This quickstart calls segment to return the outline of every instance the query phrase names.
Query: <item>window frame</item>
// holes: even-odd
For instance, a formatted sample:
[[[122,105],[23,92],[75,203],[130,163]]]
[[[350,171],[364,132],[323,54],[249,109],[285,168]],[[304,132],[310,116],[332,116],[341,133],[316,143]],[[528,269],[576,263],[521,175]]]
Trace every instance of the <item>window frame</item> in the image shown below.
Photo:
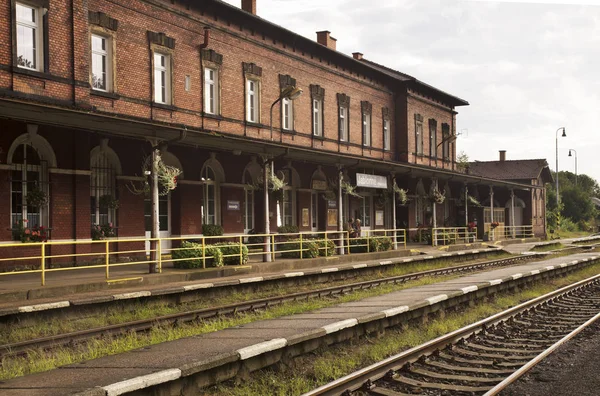
[[[11,13],[13,18],[12,30],[14,39],[13,52],[13,65],[19,68],[32,71],[43,72],[47,71],[47,50],[48,46],[47,37],[47,9],[33,2],[23,1],[13,1]],[[19,65],[18,59],[19,57],[19,45],[18,34],[19,26],[23,26],[27,28],[35,29],[34,40],[35,53],[34,60],[36,63],[35,67],[28,67],[24,65]],[[20,6],[31,9],[35,12],[35,16],[36,22],[19,21],[17,9]]]
[[[92,90],[96,91],[109,93],[114,91],[113,52],[113,39],[112,35],[103,34],[93,29],[90,34],[90,53],[91,57],[90,68],[90,83]],[[94,59],[94,54],[104,55],[105,59],[106,89],[103,89],[94,87],[93,79]],[[105,47],[104,54],[94,51],[93,46],[94,36],[101,38],[105,41]]]
[[[172,105],[173,101],[172,79],[173,75],[172,59],[172,54],[167,51],[154,50],[152,53],[152,67],[153,95],[153,103],[161,105]],[[157,72],[164,72],[164,81],[165,85],[164,90],[164,101],[159,101],[157,97]],[[157,57],[163,57],[165,60],[164,65],[157,66]]]
[[[311,107],[312,111],[312,134],[314,137],[323,138],[324,134],[323,133],[323,100],[319,98],[313,97],[312,99],[312,103]]]
[[[417,114],[415,117],[415,154],[418,155],[424,155],[424,150],[423,127],[423,120],[421,116]]]
[[[292,131],[294,130],[294,109],[293,105],[294,101],[284,97],[281,101],[281,127],[283,130]],[[286,127],[286,116],[287,118],[287,125]],[[287,112],[286,110],[287,107]]]
[[[260,124],[260,89],[261,87],[260,80],[253,78],[247,78],[245,83],[246,85],[246,99],[245,103],[246,107],[246,121],[251,123]],[[251,104],[251,99],[253,99],[254,104],[252,108]],[[254,84],[254,89],[250,89],[252,84]]]
[[[349,142],[349,107],[345,105],[338,105],[338,114],[339,134],[339,138],[340,142],[345,142],[345,143]],[[346,113],[342,116],[342,109]]]
[[[205,114],[216,115],[220,115],[220,72],[219,68],[211,66],[205,66],[203,73],[203,90],[204,100],[203,109]],[[212,87],[213,96],[212,98],[207,94],[211,91],[208,89]],[[210,72],[212,72],[213,76],[212,80],[209,79]],[[212,112],[210,108],[212,104]]]
[[[429,122],[429,131],[430,137],[429,141],[430,145],[430,157],[437,159],[438,158],[437,153],[437,121],[434,119],[430,119]]]
[[[442,158],[445,162],[450,160],[450,144],[449,140],[450,134],[450,128],[449,124],[444,123],[443,125],[442,123],[442,138],[444,142],[443,141],[442,148]]]
[[[220,204],[219,193],[219,183],[217,179],[216,173],[212,166],[206,164],[202,170],[201,176],[203,180],[202,202],[202,224],[220,225],[220,218],[218,208]],[[211,196],[212,194],[212,206],[213,214],[211,215],[209,211],[210,207]],[[210,222],[210,217],[214,217],[214,222]],[[212,178],[208,177],[211,175],[208,173],[209,169],[212,175]]]
[[[383,147],[384,151],[391,151],[391,133],[390,129],[391,127],[391,123],[389,119],[384,118],[383,121]]]
[[[371,138],[372,124],[372,119],[371,114],[367,112],[363,112],[362,115],[362,143],[363,147],[371,147],[372,142]]]

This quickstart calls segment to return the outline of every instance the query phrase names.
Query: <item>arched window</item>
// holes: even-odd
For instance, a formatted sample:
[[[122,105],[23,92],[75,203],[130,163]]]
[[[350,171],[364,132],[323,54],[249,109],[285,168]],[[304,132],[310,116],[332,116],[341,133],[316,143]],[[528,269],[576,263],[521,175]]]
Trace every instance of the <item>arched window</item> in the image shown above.
[[[92,149],[90,156],[90,193],[91,225],[97,225],[116,224],[116,211],[118,206],[116,186],[116,176],[121,172],[120,162],[115,152],[107,146],[108,140],[103,140],[101,145]]]
[[[210,224],[212,225],[217,224],[217,200],[216,187],[217,189],[214,170],[209,166],[205,166],[202,172],[202,180],[204,181],[202,213],[203,219],[203,224]]]
[[[247,167],[244,172],[243,176],[244,192],[244,228],[245,232],[249,232],[251,230],[255,228],[254,215],[254,207],[255,203],[254,196],[254,179],[249,168]]]
[[[296,206],[296,190],[300,185],[300,178],[297,171],[288,163],[282,170],[276,173],[278,177],[283,179],[286,184],[283,188],[279,195],[277,193],[277,211],[278,209],[277,222],[277,226],[291,226],[296,225],[296,216],[294,215]]]

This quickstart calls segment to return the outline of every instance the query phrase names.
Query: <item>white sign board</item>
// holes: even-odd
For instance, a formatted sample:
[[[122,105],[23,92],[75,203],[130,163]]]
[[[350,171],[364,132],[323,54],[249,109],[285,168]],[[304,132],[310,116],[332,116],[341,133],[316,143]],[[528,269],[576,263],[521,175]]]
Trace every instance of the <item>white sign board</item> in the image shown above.
[[[357,173],[356,176],[357,184],[356,182],[357,187],[376,188],[383,189],[387,189],[387,178],[384,176],[367,174]]]

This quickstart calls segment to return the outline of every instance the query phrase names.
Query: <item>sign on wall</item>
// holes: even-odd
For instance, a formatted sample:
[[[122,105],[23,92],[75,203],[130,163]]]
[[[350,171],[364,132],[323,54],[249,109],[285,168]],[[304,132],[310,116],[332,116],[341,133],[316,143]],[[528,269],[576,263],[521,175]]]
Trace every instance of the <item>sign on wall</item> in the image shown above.
[[[378,226],[383,226],[384,224],[384,211],[382,210],[376,210],[375,215],[375,225]]]
[[[337,201],[332,200],[328,200],[328,208],[337,208]]]
[[[388,186],[387,181],[387,177],[378,175],[367,174],[357,173],[356,176],[357,184],[356,182],[357,187],[376,188],[383,189],[387,189]]]
[[[330,226],[337,226],[338,216],[338,210],[336,209],[328,209],[327,216],[328,222],[327,220],[327,225]]]
[[[309,226],[309,209],[307,208],[302,208],[302,226],[305,227]]]
[[[235,211],[239,211],[240,209],[240,202],[238,201],[232,201],[228,200],[227,203],[227,210]]]
[[[323,191],[327,190],[327,181],[319,180],[312,180],[312,189],[315,190]]]

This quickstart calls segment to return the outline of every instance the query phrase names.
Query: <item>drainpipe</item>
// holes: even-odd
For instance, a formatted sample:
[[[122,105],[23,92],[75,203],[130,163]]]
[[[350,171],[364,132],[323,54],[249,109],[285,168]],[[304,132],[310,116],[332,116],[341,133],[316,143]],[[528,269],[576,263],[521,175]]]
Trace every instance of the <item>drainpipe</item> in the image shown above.
[[[345,241],[343,231],[344,231],[343,216],[343,199],[342,192],[343,169],[341,165],[338,168],[339,175],[338,176],[338,231],[340,231],[339,254],[343,256],[345,252],[344,245]]]
[[[202,108],[201,116],[202,122],[202,130],[204,130],[204,75],[203,66],[202,49],[207,48],[209,44],[210,32],[210,27],[204,27],[204,39],[203,43],[199,45],[200,55],[200,95],[200,101]]]
[[[392,234],[393,240],[393,250],[397,250],[398,246],[397,245],[396,224],[396,191],[395,193],[396,179],[395,174],[392,174],[392,229],[394,230]]]

